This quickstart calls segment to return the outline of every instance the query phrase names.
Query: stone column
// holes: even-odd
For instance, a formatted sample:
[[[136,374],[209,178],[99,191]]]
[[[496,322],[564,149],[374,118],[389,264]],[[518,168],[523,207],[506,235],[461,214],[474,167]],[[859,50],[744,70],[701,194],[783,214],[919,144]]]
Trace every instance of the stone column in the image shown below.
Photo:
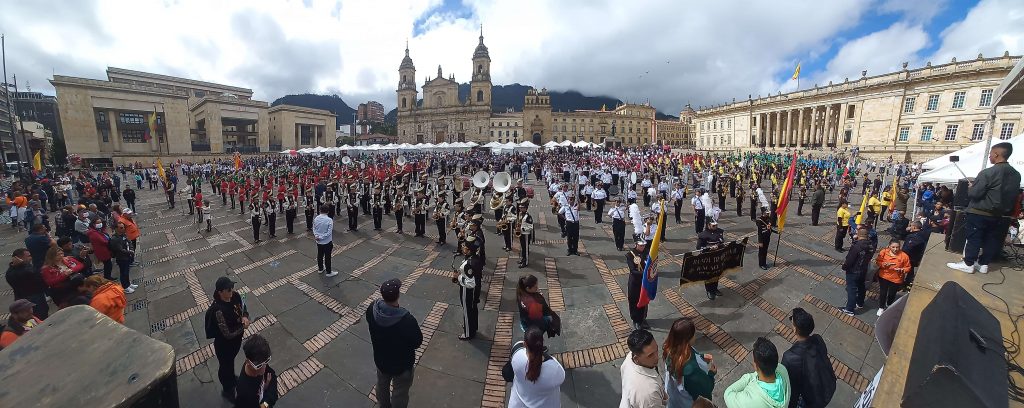
[[[813,146],[816,142],[817,132],[817,120],[818,106],[811,106],[810,129],[810,133],[808,139],[808,143]]]
[[[831,139],[832,117],[832,104],[826,105],[826,112],[824,120],[824,126],[822,138],[822,145],[824,146],[828,144]]]
[[[781,111],[773,112],[774,116],[773,131],[773,137],[772,141],[774,146],[777,147],[781,144]]]
[[[108,122],[110,125],[110,133],[109,138],[110,148],[112,152],[119,152],[121,149],[121,137],[118,125],[119,114],[114,110],[110,110],[107,112],[108,118]]]
[[[797,143],[797,148],[802,148],[804,141],[804,119],[805,109],[801,107],[798,111],[798,120]]]
[[[787,147],[795,144],[794,137],[795,139],[795,132],[793,128],[793,114],[794,110],[786,110],[786,137],[785,144]]]

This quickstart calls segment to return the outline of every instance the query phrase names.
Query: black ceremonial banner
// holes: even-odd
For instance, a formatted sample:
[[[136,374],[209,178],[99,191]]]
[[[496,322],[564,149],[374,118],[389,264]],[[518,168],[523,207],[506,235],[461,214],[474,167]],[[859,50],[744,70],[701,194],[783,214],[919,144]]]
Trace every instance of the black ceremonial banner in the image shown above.
[[[746,240],[738,241],[731,241],[716,249],[689,252],[684,254],[681,268],[680,285],[709,280],[716,280],[725,273],[730,273],[742,269]]]

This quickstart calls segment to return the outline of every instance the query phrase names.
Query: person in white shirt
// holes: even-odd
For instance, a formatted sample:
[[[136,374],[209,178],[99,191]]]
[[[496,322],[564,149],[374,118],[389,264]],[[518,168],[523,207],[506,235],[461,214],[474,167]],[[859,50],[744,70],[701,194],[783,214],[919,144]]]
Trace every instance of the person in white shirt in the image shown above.
[[[651,202],[654,191],[651,187],[652,187],[652,183],[650,179],[644,178],[641,182],[641,186],[643,194],[644,207],[649,207]]]
[[[593,185],[588,181],[587,181],[585,185],[583,190],[582,197],[586,204],[587,210],[590,211],[592,210],[593,198],[592,196],[595,189]]]
[[[676,224],[681,224],[681,211],[683,200],[685,197],[685,191],[681,187],[679,183],[676,183],[672,192],[670,196],[671,200],[674,205],[674,215]]]
[[[612,227],[615,246],[618,251],[623,251],[625,226],[626,208],[623,206],[621,197],[617,197],[612,207],[607,214],[613,219]]]
[[[767,198],[762,188],[759,186],[756,190],[756,192],[761,210],[762,214],[763,213],[767,212],[769,208],[769,203]]]
[[[538,327],[532,326],[527,329],[522,342],[518,342],[513,346],[510,358],[510,363],[513,373],[512,385],[507,406],[511,408],[555,408],[560,407],[561,399],[560,387],[565,379],[565,370],[559,362],[547,354],[543,343],[544,339],[544,334]]]
[[[631,222],[633,226],[633,237],[634,241],[639,240],[644,233],[644,220],[641,214],[639,209],[639,205],[634,201],[630,202],[629,209],[629,215]]]
[[[705,214],[705,208],[703,202],[699,196],[703,193],[703,189],[700,189],[691,199],[691,204],[694,209],[695,219],[694,217],[695,229],[695,233],[698,234],[704,230]]]
[[[711,197],[709,192],[705,189],[700,196],[700,199],[705,210],[705,216],[709,215],[708,212],[714,207],[714,203]],[[705,224],[706,226],[709,220],[705,220]]]
[[[620,375],[622,383],[622,394],[618,408],[658,408],[665,407],[668,397],[662,385],[661,376],[657,369],[660,354],[657,343],[649,331],[641,329],[636,329],[627,337],[627,346],[629,350],[620,368]]]
[[[712,208],[708,214],[709,219],[717,223],[719,220],[720,215],[722,211],[721,210],[717,204],[713,204]]]
[[[631,203],[635,202],[637,198],[637,192],[632,189],[627,191],[626,196],[627,194],[627,200]]]
[[[667,182],[663,180],[659,183],[658,188],[658,193],[662,199],[668,199],[668,192],[669,186]]]
[[[597,186],[591,194],[591,198],[595,201],[595,221],[598,225],[602,223],[602,219],[604,212],[605,203],[607,198],[607,193],[604,189],[604,185],[602,182],[598,182]]]
[[[559,212],[565,219],[565,224],[567,243],[567,255],[575,255],[579,256],[578,250],[579,232],[579,212],[578,205],[575,201],[575,197],[570,197],[568,205],[562,207]]]
[[[328,215],[328,207],[325,205],[320,205],[319,214],[314,218],[313,225],[313,237],[317,245],[317,264],[319,273],[326,273],[325,277],[334,277],[339,273],[331,268],[331,259],[333,248],[333,221]]]
[[[569,193],[568,195],[569,184],[561,184],[561,191],[557,192],[554,197],[556,203],[559,208],[560,209],[568,205],[569,199],[568,201]],[[558,214],[558,222],[560,229],[562,238],[565,238],[567,233],[566,230],[566,223],[565,218],[560,211],[556,214]]]

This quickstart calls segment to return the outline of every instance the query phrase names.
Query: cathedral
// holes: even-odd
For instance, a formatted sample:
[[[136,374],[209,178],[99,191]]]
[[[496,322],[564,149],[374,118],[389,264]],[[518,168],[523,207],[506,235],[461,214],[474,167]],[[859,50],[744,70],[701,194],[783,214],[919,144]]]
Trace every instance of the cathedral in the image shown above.
[[[482,144],[493,141],[500,143],[530,141],[538,145],[551,141],[585,141],[612,146],[648,144],[654,142],[656,132],[655,109],[648,104],[621,104],[613,109],[561,111],[552,111],[547,89],[531,89],[525,97],[522,111],[492,112],[492,85],[490,71],[491,60],[481,31],[479,42],[472,55],[472,75],[469,94],[463,101],[459,96],[459,84],[452,75],[445,77],[440,65],[434,78],[426,78],[421,93],[417,90],[416,71],[407,45],[399,70],[399,81],[397,91],[397,130],[400,143],[433,143],[473,141]]]

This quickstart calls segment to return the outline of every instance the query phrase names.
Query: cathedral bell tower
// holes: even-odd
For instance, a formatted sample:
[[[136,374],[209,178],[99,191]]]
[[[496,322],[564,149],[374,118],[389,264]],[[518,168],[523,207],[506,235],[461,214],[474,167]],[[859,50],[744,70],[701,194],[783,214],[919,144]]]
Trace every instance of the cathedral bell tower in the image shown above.
[[[405,51],[405,55],[399,67],[399,76],[400,78],[397,90],[397,106],[399,111],[410,111],[415,108],[417,100],[417,93],[415,81],[415,67],[409,53],[408,42]]]
[[[474,52],[472,60],[473,64],[471,87],[469,98],[469,105],[491,105],[492,86],[490,72],[490,62],[489,53],[487,48],[484,44],[484,38],[481,24],[481,30],[479,38],[479,42]]]

